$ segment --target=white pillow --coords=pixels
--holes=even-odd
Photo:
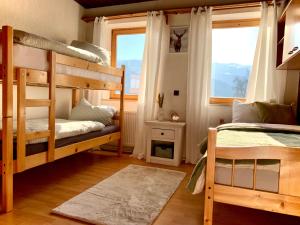
[[[73,108],[69,117],[69,120],[73,120],[92,121],[97,121],[102,123],[106,126],[112,124],[112,118],[114,114],[109,110],[105,108],[100,107],[91,105],[85,98],[82,98],[78,105]]]
[[[96,107],[100,107],[102,109],[106,110],[110,112],[113,117],[117,112],[116,108],[112,106],[106,105],[101,105]]]
[[[111,58],[110,60],[110,55],[109,51],[103,48],[93,44],[86,42],[75,40],[73,40],[71,44],[71,46],[85,50],[93,53],[99,57],[100,57],[104,66],[109,66],[110,64]]]
[[[260,121],[259,112],[257,107],[255,103],[242,103],[238,101],[234,101],[232,107],[232,122],[235,123],[259,123]]]

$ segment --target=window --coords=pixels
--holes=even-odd
[[[224,26],[214,26],[212,33],[212,71],[211,94],[210,103],[217,103],[230,104],[236,98],[243,100],[245,98],[249,74],[252,68],[258,34],[258,21],[254,21],[246,26],[241,23],[235,23],[235,25],[226,23]]]
[[[133,28],[129,29],[116,29],[112,31],[112,54],[111,58],[112,62],[112,66],[122,67],[120,66],[125,64],[125,99],[136,100],[138,95],[140,84],[140,79],[144,49],[145,37],[145,28]],[[111,92],[111,98],[120,98],[119,92]]]

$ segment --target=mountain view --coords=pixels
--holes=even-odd
[[[245,97],[247,84],[248,80],[248,76],[251,69],[251,65],[247,65],[222,63],[213,63],[212,70],[212,87],[211,91],[213,96],[218,97]],[[130,94],[137,94],[136,87],[131,87],[133,86],[131,80],[139,79],[142,64],[141,60],[118,60],[118,66],[125,65],[126,67],[125,92],[125,93]]]
[[[251,65],[232,64],[222,63],[213,63],[212,70],[212,87],[211,92],[213,97],[245,97],[249,74],[251,69]]]

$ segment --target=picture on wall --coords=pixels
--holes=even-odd
[[[170,41],[169,52],[172,53],[178,53],[187,52],[188,48],[188,27],[170,27]]]

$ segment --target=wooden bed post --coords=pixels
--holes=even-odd
[[[3,74],[2,81],[2,208],[4,212],[10,212],[13,208],[13,31],[12,27],[7,26],[3,26],[2,29],[2,76]]]
[[[212,225],[213,218],[213,214],[214,194],[214,189],[215,169],[215,158],[216,142],[217,130],[214,128],[210,128],[208,134],[208,143],[207,156],[206,177],[205,196],[204,217],[204,225]]]
[[[49,113],[49,121],[48,128],[50,132],[50,134],[48,140],[48,148],[47,157],[48,162],[50,162],[54,161],[55,149],[55,113],[56,109],[55,108],[56,98],[55,94],[56,88],[56,53],[50,50],[49,55],[49,69],[48,73],[49,91],[49,98],[50,102],[49,109],[48,115]]]
[[[124,103],[125,85],[125,65],[122,65],[122,75],[121,80],[122,90],[120,92],[120,114],[119,118],[120,136],[119,143],[118,156],[122,156],[121,155],[123,151],[123,132],[124,114]]]
[[[25,124],[26,118],[25,111],[26,89],[26,69],[21,68],[23,69],[18,68],[17,71],[17,172],[22,172],[25,168],[26,146],[26,129]]]

